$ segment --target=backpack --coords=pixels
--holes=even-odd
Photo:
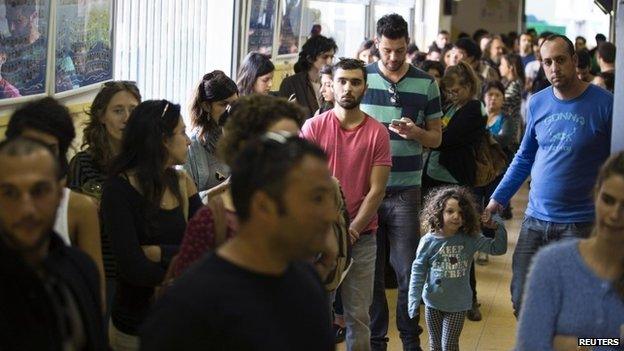
[[[338,253],[336,262],[336,266],[328,275],[324,283],[326,291],[331,291],[336,290],[346,275],[352,262],[352,246],[349,239],[348,230],[350,223],[349,215],[347,211],[343,192],[338,181],[334,177],[333,181],[335,200],[341,215],[333,225],[333,231],[337,240],[338,248]]]
[[[475,146],[474,151],[475,154],[476,170],[474,186],[478,187],[488,185],[493,181],[505,170],[507,163],[507,156],[498,142],[497,142],[489,131],[485,131]]]

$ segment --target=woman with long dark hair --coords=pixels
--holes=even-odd
[[[333,109],[335,101],[334,97],[333,86],[333,74],[331,65],[324,65],[320,71],[320,79],[321,85],[320,90],[321,96],[320,101],[320,105],[319,109],[315,113],[315,115],[321,114],[329,110]]]
[[[273,76],[275,68],[269,56],[256,52],[250,52],[244,59],[239,70],[237,80],[237,84],[240,95],[243,96],[254,94],[258,94],[267,95],[271,91]]]
[[[309,38],[303,46],[297,61],[294,66],[294,70],[295,74],[284,79],[281,84],[279,91],[279,96],[289,98],[294,95],[295,101],[306,110],[305,119],[312,117],[315,111],[319,110],[320,92],[321,85],[319,72],[324,65],[331,65],[337,46],[333,39],[319,35]]]
[[[357,51],[355,57],[356,58],[362,61],[366,64],[370,64],[370,63],[374,62],[373,56],[372,53],[372,49],[374,46],[374,41],[372,40],[365,40],[360,46]]]
[[[215,156],[216,145],[222,134],[222,128],[219,124],[219,119],[232,103],[238,99],[238,89],[236,83],[228,77],[221,71],[217,70],[204,75],[195,92],[190,109],[190,117],[193,130],[188,159],[184,167],[195,183],[201,195],[225,181],[229,175],[229,168]]]
[[[187,148],[190,143],[180,111],[180,106],[165,100],[152,100],[141,103],[133,112],[124,130],[120,153],[112,163],[111,176],[104,188],[101,203],[101,212],[104,230],[111,238],[114,256],[117,263],[117,289],[114,297],[109,335],[113,349],[138,349],[138,328],[145,317],[152,302],[155,288],[161,284],[171,259],[177,252],[188,220],[201,205],[194,182],[183,172],[176,171],[174,166],[184,164],[187,158]]]
[[[283,99],[270,96],[255,95],[240,98],[233,106],[224,129],[225,134],[218,143],[217,151],[221,160],[229,165],[248,141],[270,131],[274,132],[283,131],[298,134],[303,123],[302,112],[298,106]],[[173,264],[173,276],[177,277],[207,252],[215,248],[226,239],[235,235],[237,228],[236,210],[231,199],[229,186],[220,193],[210,199],[209,206],[203,207],[189,223],[179,254]]]

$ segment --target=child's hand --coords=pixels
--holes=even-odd
[[[490,211],[486,210],[482,213],[481,218],[481,220],[483,227],[491,229],[497,229],[499,224],[494,221]]]

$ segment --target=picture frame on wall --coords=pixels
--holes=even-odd
[[[55,79],[54,93],[61,93],[97,84],[112,79],[113,73],[113,0],[63,0],[58,2],[56,6]]]
[[[27,0],[19,2],[0,1],[0,102],[4,101],[29,100],[25,97],[35,97],[46,93],[47,80],[46,71],[49,60],[48,56],[50,15],[51,9],[49,0]]]
[[[301,23],[303,0],[283,0],[283,2],[280,13],[279,44],[277,56],[296,55],[300,50]]]
[[[247,44],[246,53],[252,52],[258,52],[266,55],[271,56],[273,52],[274,38],[274,32],[276,25],[276,12],[278,4],[278,0],[252,0],[250,3],[249,20],[248,18]]]

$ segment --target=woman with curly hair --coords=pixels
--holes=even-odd
[[[507,233],[500,217],[491,218],[485,214],[481,219],[484,226],[496,230],[496,238],[487,238],[481,234],[479,216],[474,198],[469,187],[449,186],[435,189],[426,198],[421,217],[421,221],[427,233],[420,240],[415,259],[413,263],[409,287],[408,308],[409,315],[412,319],[418,314],[421,297],[425,305],[425,317],[429,332],[429,340],[432,350],[459,350],[459,340],[467,310],[472,308],[472,292],[469,280],[470,268],[475,251],[484,251],[494,255],[503,255],[507,248]]]
[[[111,162],[120,152],[123,131],[133,110],[141,101],[141,95],[135,83],[124,81],[105,82],[87,112],[88,120],[84,130],[82,150],[75,155],[70,162],[67,183],[68,188],[92,197],[99,201],[103,189],[103,185],[108,176]],[[106,320],[109,316],[112,300],[116,287],[116,264],[113,256],[110,237],[100,227],[100,239],[106,286]]]
[[[89,117],[85,127],[82,147],[83,151],[78,152],[71,160],[68,178],[68,187],[99,199],[104,181],[106,180],[111,160],[119,153],[123,131],[130,115],[133,110],[141,101],[141,96],[138,88],[134,83],[125,81],[111,81],[104,84],[86,113]]]

